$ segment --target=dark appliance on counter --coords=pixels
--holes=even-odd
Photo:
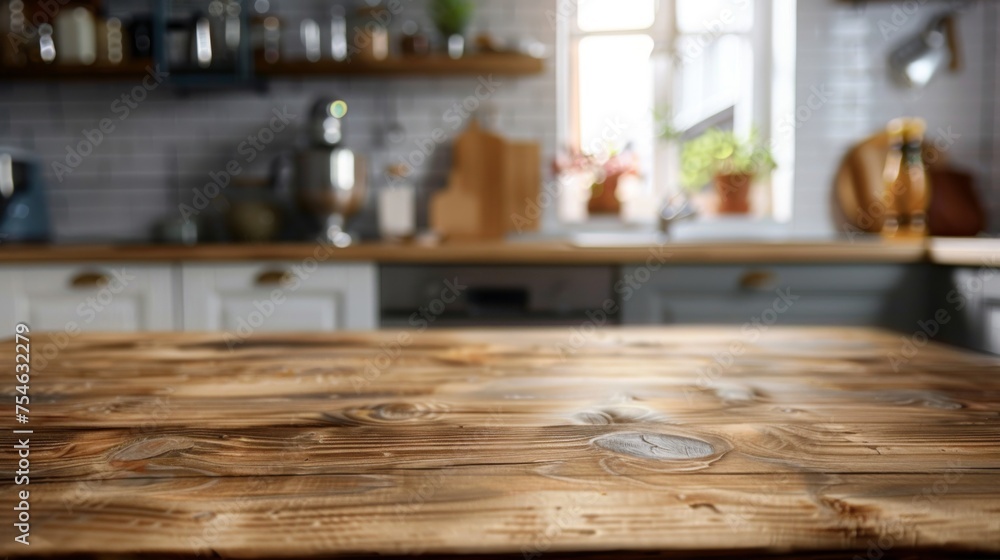
[[[21,242],[45,242],[50,240],[50,219],[42,179],[42,168],[36,159],[25,151],[11,148],[0,148],[0,243]]]

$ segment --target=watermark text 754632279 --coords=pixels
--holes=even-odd
[[[25,488],[29,485],[30,462],[29,458],[31,429],[13,429],[14,437],[17,442],[14,446],[18,456],[17,468],[14,474],[15,487],[25,487],[24,489],[18,488],[16,504],[14,508],[16,533],[14,540],[22,545],[29,545],[30,525],[30,512],[29,491]],[[15,347],[14,366],[16,383],[15,388],[15,418],[19,424],[27,425],[29,421],[29,392],[31,355],[30,350],[29,327],[22,323],[15,327]]]

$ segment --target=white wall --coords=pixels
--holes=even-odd
[[[831,93],[827,102],[801,123],[796,135],[796,163],[793,224],[797,235],[829,234],[835,231],[831,218],[831,194],[833,179],[842,156],[853,143],[884,126],[891,118],[907,115],[927,118],[930,136],[939,136],[950,130],[957,138],[948,153],[951,161],[976,173],[985,202],[990,208],[994,232],[1000,224],[1000,146],[992,139],[1000,133],[1000,105],[995,99],[1000,77],[997,68],[997,28],[1000,24],[997,5],[987,1],[974,2],[962,11],[959,20],[965,66],[959,75],[943,75],[923,91],[906,91],[892,84],[888,76],[887,56],[899,43],[923,28],[929,18],[947,8],[948,2],[862,2],[855,4],[830,0],[802,0],[798,2],[798,21],[796,96],[800,107],[816,89]]]

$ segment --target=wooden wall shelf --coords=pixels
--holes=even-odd
[[[0,67],[0,81],[12,80],[23,81],[33,81],[92,80],[96,81],[113,80],[129,80],[140,79],[147,74],[147,68],[153,67],[153,62],[149,60],[138,60],[133,62],[127,62],[117,65],[61,65],[57,63],[47,65],[35,64],[18,67]]]
[[[363,61],[339,62],[326,59],[318,62],[300,61],[281,62],[274,64],[258,61],[253,75],[258,78],[332,78],[340,76],[366,76],[386,78],[416,76],[437,77],[481,75],[499,75],[514,76],[539,74],[545,71],[545,60],[519,54],[477,54],[457,59],[452,59],[442,55],[391,58],[383,61]],[[56,64],[48,65],[32,65],[21,67],[0,67],[0,82],[7,80],[25,81],[128,80],[141,79],[152,65],[153,61],[136,61],[117,65],[69,66]]]
[[[545,60],[518,54],[476,54],[457,59],[452,59],[443,55],[418,56],[390,58],[383,61],[372,61],[356,60],[349,62],[340,62],[329,60],[322,60],[317,62],[301,61],[292,61],[269,64],[258,61],[256,68],[256,75],[267,77],[324,77],[347,76],[379,76],[383,77],[406,76],[435,76],[440,77],[466,75],[527,75],[543,73],[545,66]]]

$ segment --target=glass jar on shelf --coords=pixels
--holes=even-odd
[[[387,59],[390,53],[389,32],[386,22],[390,19],[391,14],[385,6],[379,1],[376,5],[359,8],[356,12],[357,23],[354,27],[354,34],[352,38],[352,49],[362,60],[379,61]]]

